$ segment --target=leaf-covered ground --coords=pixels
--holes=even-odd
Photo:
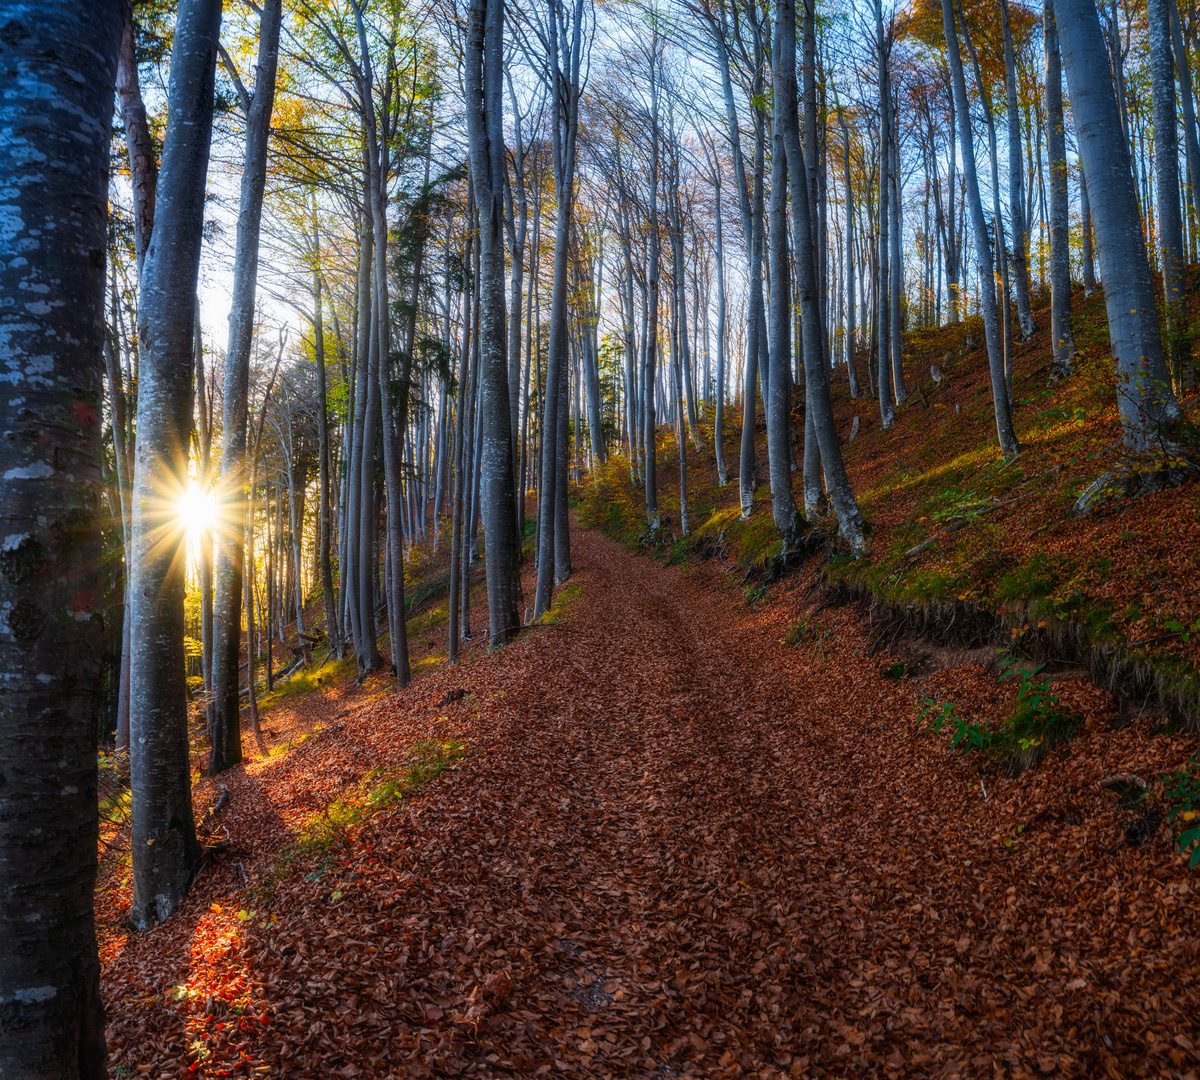
[[[232,800],[209,825],[233,840],[169,923],[139,938],[120,931],[121,888],[114,887],[101,914],[109,1035],[116,1075],[278,1077],[1197,1076],[1200,954],[1194,883],[1164,824],[1141,848],[1121,843],[1129,817],[1096,783],[1115,771],[1157,776],[1195,749],[1194,738],[1151,735],[1148,722],[1109,731],[1112,702],[1082,682],[1060,690],[1088,719],[1082,736],[1017,780],[980,773],[978,762],[923,731],[916,705],[931,692],[979,710],[1000,709],[1013,692],[976,668],[948,669],[924,682],[885,679],[851,607],[812,616],[808,640],[793,648],[780,641],[801,612],[802,581],[749,609],[714,569],[683,574],[582,530],[574,535],[576,575],[557,619],[501,651],[427,673],[403,694],[347,696],[317,738],[225,776]],[[324,809],[334,797],[352,805],[411,758],[412,749],[461,745],[466,755],[416,793],[354,823]],[[326,839],[281,866],[277,853],[315,827]],[[211,805],[215,784],[206,780],[197,798]]]

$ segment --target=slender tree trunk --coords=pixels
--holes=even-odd
[[[202,675],[204,682],[204,702],[209,701],[212,685],[213,559],[213,534],[211,524],[206,523],[198,538],[198,573],[200,592],[200,612],[202,655]],[[200,466],[198,487],[202,498],[207,496],[211,480],[211,461],[212,429],[206,387],[203,341],[197,304],[194,337],[196,402],[199,419]]]
[[[773,519],[781,537],[781,549],[784,556],[795,548],[802,525],[792,486],[792,450],[790,434],[791,394],[790,366],[792,317],[787,228],[787,207],[789,168],[784,131],[786,111],[796,113],[795,46],[795,13],[788,0],[781,0],[776,5],[773,51],[773,110],[771,195],[769,208],[770,350],[775,362],[771,366],[766,395],[767,436]],[[792,175],[794,215],[808,225],[809,184],[803,158]],[[794,253],[798,264],[804,260],[811,266],[813,248],[811,230],[802,234],[797,228]],[[791,18],[790,63],[786,51],[788,10]],[[791,117],[798,130],[799,116]]]
[[[229,343],[227,348],[223,406],[223,427],[219,490],[217,509],[219,518],[225,522],[240,520],[245,487],[245,454],[250,358],[255,315],[259,241],[270,123],[273,108],[281,22],[281,0],[267,0],[262,9],[256,86],[252,99],[238,83],[247,125],[234,269]],[[208,769],[212,775],[242,761],[238,683],[243,555],[239,528],[220,529],[215,582],[213,650],[213,683],[208,719],[211,752]]]
[[[1200,143],[1197,139],[1197,134],[1190,61],[1181,32],[1176,0],[1169,0],[1169,11],[1175,60],[1179,79],[1180,99],[1183,111],[1188,182],[1187,187],[1187,203],[1191,210],[1189,231],[1193,237],[1200,226],[1200,199],[1195,188],[1200,181]]]
[[[318,476],[318,557],[328,642],[332,654],[340,661],[344,656],[344,640],[338,617],[338,607],[333,581],[331,558],[331,474],[325,343],[322,304],[319,228],[314,200],[313,215],[313,315],[314,359],[317,376],[317,409],[319,471]]]
[[[121,0],[122,27],[116,83],[117,99],[124,125],[133,197],[134,236],[137,269],[140,274],[154,223],[154,209],[158,175],[158,165],[140,84],[135,48],[133,14],[131,0]]]
[[[1081,160],[1080,165],[1080,202],[1081,224],[1081,251],[1082,273],[1085,296],[1090,297],[1094,293],[1096,285],[1094,257],[1093,226],[1086,181]]]
[[[539,495],[540,532],[534,619],[539,619],[550,603],[554,583],[570,575],[570,542],[566,501],[566,419],[568,353],[567,328],[568,252],[574,199],[580,77],[583,44],[582,27],[583,11],[582,0],[550,0],[548,27],[549,71],[554,104],[550,127],[554,164],[557,213],[546,388],[542,433],[542,479]]]
[[[4,776],[0,825],[0,1075],[25,1080],[104,1080],[108,1073],[93,910],[98,831],[96,746],[102,642],[100,511],[101,424],[107,192],[113,95],[121,21],[115,0],[66,1],[52,5],[9,5],[4,15],[4,70],[0,88],[0,176],[4,177],[5,227],[0,230],[0,336],[3,340],[8,390],[0,403],[7,440],[0,512],[5,538],[0,596],[6,616],[0,651],[0,768]],[[15,297],[58,297],[55,303],[15,304]]]
[[[1181,387],[1195,383],[1188,338],[1184,273],[1185,265],[1180,197],[1174,69],[1170,30],[1170,0],[1147,0],[1148,30],[1152,87],[1160,256],[1166,312],[1166,329],[1170,371],[1176,385]]]
[[[469,287],[463,295],[463,330],[457,387],[453,444],[453,487],[451,517],[450,577],[448,607],[448,658],[450,663],[456,663],[458,658],[460,633],[459,612],[464,585],[469,589],[469,580],[463,581],[461,553],[463,524],[463,508],[466,495],[464,449],[466,421],[466,406],[473,335],[472,330],[473,297]],[[468,227],[463,265],[472,265],[474,230]],[[473,181],[468,177],[468,206],[473,205]]]
[[[726,351],[727,347],[726,310],[727,306],[724,270],[724,252],[719,167],[714,166],[715,240],[716,244],[717,288],[717,328],[716,332],[717,362],[714,415],[714,445],[719,483],[722,487],[728,482],[728,470],[725,458],[724,441],[724,410],[726,390]]]
[[[891,157],[889,175],[891,186],[890,210],[891,214],[891,223],[889,231],[890,256],[889,264],[891,341],[890,345],[893,390],[897,405],[903,404],[907,400],[908,394],[904,380],[902,326],[904,292],[903,283],[903,261],[901,253],[901,218],[898,138],[898,120],[894,103],[892,107],[891,142],[888,151]]]
[[[974,230],[977,268],[981,294],[982,315],[988,352],[997,432],[1001,448],[1006,457],[1013,457],[1020,451],[1012,422],[1002,348],[1000,322],[997,316],[995,285],[991,272],[993,262],[989,236],[978,183],[968,101],[955,21],[952,0],[942,0],[943,26],[959,125],[960,150]]]
[[[863,519],[843,464],[832,410],[827,363],[823,351],[815,261],[803,240],[811,235],[811,226],[806,200],[796,198],[793,202],[793,225],[795,240],[797,283],[803,324],[806,408],[806,426],[811,423],[812,436],[819,447],[830,497],[844,539],[856,555],[864,551]],[[802,175],[803,157],[800,143],[798,118],[795,114],[795,10],[792,0],[778,0],[777,32],[780,38],[780,66],[783,72],[785,108],[783,128],[785,150],[792,175]]]
[[[845,189],[845,230],[846,322],[844,347],[851,397],[857,399],[860,393],[856,370],[856,349],[854,253],[854,209],[849,132],[841,106],[837,106],[837,116],[843,139],[843,162]]]
[[[490,626],[489,645],[494,648],[506,643],[521,625],[520,539],[517,533],[513,462],[512,419],[509,396],[504,287],[503,196],[506,168],[503,134],[503,0],[471,0],[465,55],[465,85],[470,157],[476,207],[479,217],[480,278],[480,403],[483,441],[481,471],[483,489],[487,584]],[[517,274],[515,313],[519,323],[520,283]]]
[[[176,504],[186,490],[188,474],[187,436],[192,422],[192,344],[206,177],[212,121],[216,55],[221,15],[221,0],[182,0],[173,43],[167,123],[154,226],[142,271],[139,317],[140,354],[136,459],[133,498],[133,548],[131,698],[132,863],[134,884],[131,924],[142,931],[169,917],[190,884],[198,852],[192,808],[184,656],[184,531],[178,523]]]
[[[1009,192],[1012,229],[1014,293],[1023,340],[1028,340],[1036,329],[1030,301],[1030,280],[1027,260],[1028,240],[1028,228],[1025,210],[1024,171],[1021,147],[1021,131],[1017,92],[1017,68],[1010,23],[1008,0],[1001,0],[1001,18],[1005,60],[1006,107],[1009,163]]]
[[[1044,72],[1047,118],[1047,145],[1049,161],[1049,212],[1051,325],[1055,375],[1060,377],[1069,373],[1075,351],[1070,312],[1070,258],[1069,254],[1067,168],[1060,57],[1052,0],[1045,0],[1043,15]]]

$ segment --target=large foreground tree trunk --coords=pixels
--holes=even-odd
[[[179,8],[173,47],[164,151],[156,200],[155,223],[142,272],[139,329],[141,348],[133,509],[131,700],[132,859],[134,886],[131,924],[144,930],[167,918],[177,907],[192,878],[198,850],[192,811],[184,652],[184,529],[177,509],[188,483],[188,449],[192,418],[192,339],[213,107],[215,63],[221,16],[221,0],[183,0]]]
[[[110,132],[120,19],[117,0],[77,0],[52,5],[0,2],[5,44],[0,55],[0,172],[5,184],[5,228],[0,231],[0,296],[46,297],[47,303],[10,304],[0,311],[0,332],[9,383],[0,405],[7,438],[0,515],[5,540],[0,557],[0,600],[6,615],[0,639],[0,1058],[0,1076],[32,1080],[101,1080],[108,1075],[92,902],[97,854],[97,732],[101,643],[101,577],[99,512],[107,187]]]

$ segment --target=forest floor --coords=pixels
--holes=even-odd
[[[983,755],[954,752],[918,712],[929,695],[1001,710],[1016,691],[970,662],[919,677],[891,678],[854,606],[814,609],[809,579],[795,576],[752,604],[743,599],[736,573],[713,562],[677,567],[634,555],[592,530],[573,533],[575,571],[548,620],[495,654],[476,649],[458,667],[427,665],[407,692],[335,681],[266,711],[264,726],[284,707],[323,717],[314,737],[197,786],[202,809],[227,787],[230,801],[205,827],[232,845],[205,867],[178,914],[148,935],[126,933],[127,881],[111,878],[98,914],[114,1076],[423,1077],[1023,1076],[1200,1076],[1198,881],[1145,804],[1123,808],[1098,782],[1117,772],[1153,777],[1186,761],[1197,739],[1141,723],[1111,725],[1115,702],[1083,679],[1056,682],[1056,692],[1086,719],[1078,737],[1014,780],[989,768]]]

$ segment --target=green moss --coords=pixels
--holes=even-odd
[[[263,901],[269,902],[275,884],[290,873],[294,862],[301,857],[327,852],[344,837],[347,830],[357,825],[374,813],[419,791],[428,781],[441,775],[464,758],[465,750],[461,743],[451,740],[426,739],[413,744],[404,762],[398,767],[390,769],[376,768],[365,774],[356,792],[328,804],[317,819],[310,823],[278,857],[275,869],[255,891]],[[314,876],[319,876],[327,864],[323,863]]]
[[[1026,600],[1048,597],[1062,578],[1061,570],[1054,565],[1049,555],[1043,552],[1036,552],[1030,558],[1013,570],[1001,576],[996,584],[994,592],[998,600]]]

